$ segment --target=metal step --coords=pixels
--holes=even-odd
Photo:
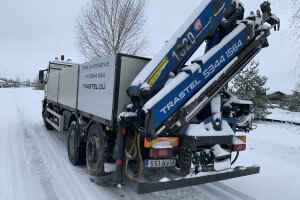
[[[242,168],[235,168],[228,172],[222,172],[210,175],[201,176],[193,178],[185,178],[177,180],[173,180],[165,182],[152,182],[138,183],[137,189],[137,193],[140,194],[148,193],[158,191],[166,190],[185,187],[203,184],[208,183],[235,178],[254,174],[258,174],[260,170],[260,166],[250,166],[252,167]]]

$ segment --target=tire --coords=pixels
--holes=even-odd
[[[91,175],[96,176],[105,175],[104,165],[105,161],[105,155],[106,139],[106,135],[102,128],[103,127],[99,124],[96,123],[92,124],[88,131],[86,149],[86,156],[87,170],[90,174]]]
[[[48,115],[46,109],[46,107],[45,107],[43,112],[43,116],[44,126],[45,126],[47,130],[52,130],[53,129],[52,125],[47,122],[46,120]]]
[[[70,162],[74,165],[83,165],[86,163],[85,144],[84,142],[80,142],[80,133],[76,121],[73,121],[70,126],[69,131],[67,145],[68,155]]]

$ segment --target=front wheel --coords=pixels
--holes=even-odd
[[[105,157],[106,136],[105,132],[103,130],[101,125],[96,123],[95,123],[93,124],[92,124],[88,131],[87,140],[86,151],[86,155],[87,169],[90,174],[91,175],[95,176],[104,175],[105,173],[104,167]]]
[[[70,162],[74,165],[84,165],[86,161],[85,143],[80,141],[80,134],[78,126],[76,122],[77,121],[73,121],[70,126],[69,130],[67,146],[68,150],[68,155]]]

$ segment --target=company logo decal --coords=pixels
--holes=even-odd
[[[195,22],[194,27],[194,28],[197,32],[200,28],[201,30],[202,24],[202,23],[200,19],[199,19]]]

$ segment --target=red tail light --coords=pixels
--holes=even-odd
[[[246,136],[234,136],[233,139],[233,150],[231,151],[244,151],[246,148]]]
[[[149,156],[153,158],[169,158],[173,156],[173,148],[151,148],[150,150],[150,154]]]
[[[244,151],[246,148],[246,144],[234,144],[233,147],[233,151]]]

